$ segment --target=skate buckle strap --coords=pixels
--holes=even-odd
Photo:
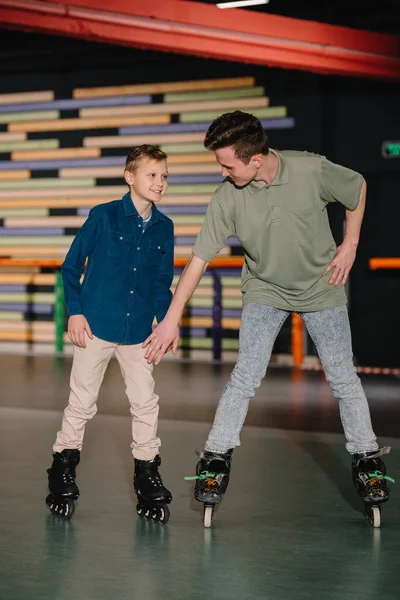
[[[222,478],[221,474],[211,473],[207,471],[204,471],[197,476],[193,476],[185,477],[183,478],[188,481],[193,480],[204,480],[209,478],[218,480]]]
[[[369,473],[365,473],[362,475],[364,479],[368,480],[371,479],[375,478],[381,480],[385,480],[383,479],[390,481],[391,483],[395,483],[395,480],[385,475],[380,471],[374,471],[376,472]]]

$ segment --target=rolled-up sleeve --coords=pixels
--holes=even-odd
[[[338,202],[345,206],[348,210],[355,210],[359,203],[361,191],[364,181],[362,175],[357,172],[331,162],[321,155],[321,196],[325,202]]]
[[[206,262],[210,262],[221,249],[225,247],[228,237],[235,233],[234,210],[231,203],[226,199],[222,198],[217,194],[215,194],[209,204],[203,224],[193,248],[193,254]]]

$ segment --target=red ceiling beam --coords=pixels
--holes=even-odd
[[[211,58],[324,73],[396,80],[400,79],[400,37],[357,30],[242,10],[221,10],[213,6],[184,0],[170,0],[163,2],[156,0],[112,0],[70,0],[65,4],[50,0],[0,0],[0,23],[22,29],[70,36],[116,44],[128,45],[149,49],[189,54]]]

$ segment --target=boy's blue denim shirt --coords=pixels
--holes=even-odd
[[[172,297],[170,289],[173,278],[174,233],[173,222],[153,205],[151,218],[144,232],[143,222],[131,199],[129,192],[122,199],[96,206],[91,210],[88,218],[76,236],[63,263],[62,268],[66,306],[69,316],[83,314],[86,318],[94,335],[104,340],[121,344],[140,344],[151,334],[154,315],[159,323],[168,310]],[[79,284],[87,257],[88,262],[83,283]]]

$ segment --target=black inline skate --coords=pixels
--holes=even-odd
[[[367,520],[372,526],[376,528],[380,527],[381,521],[381,505],[389,500],[390,491],[386,482],[389,481],[395,484],[394,480],[386,475],[386,466],[380,456],[390,453],[391,447],[385,447],[376,451],[352,455],[352,463],[353,481],[358,492],[364,502]]]
[[[69,520],[73,516],[75,509],[74,501],[78,499],[79,495],[79,489],[75,482],[76,472],[76,467],[79,463],[80,459],[80,451],[76,449],[66,449],[59,453],[54,453],[52,466],[47,470],[48,476],[50,494],[46,498],[46,503],[51,512],[64,518]]]
[[[196,480],[194,492],[194,496],[196,500],[204,504],[203,517],[203,521],[204,527],[210,528],[214,512],[215,506],[221,502],[228,486],[233,452],[233,448],[224,453],[219,453],[208,451],[198,453],[200,459],[196,467],[196,477],[185,477],[185,480]]]
[[[138,502],[136,509],[139,516],[143,516],[147,519],[164,524],[168,522],[170,516],[170,512],[167,505],[172,501],[172,496],[169,490],[164,487],[158,468],[161,463],[161,459],[158,454],[153,460],[144,460],[134,459],[134,489],[137,496]]]

